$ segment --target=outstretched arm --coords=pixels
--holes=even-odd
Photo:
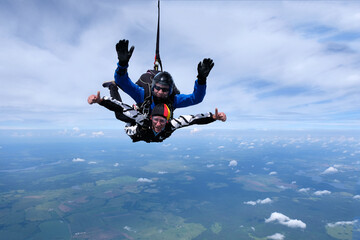
[[[129,50],[129,41],[124,39],[119,41],[116,45],[116,49],[118,57],[118,66],[115,72],[114,77],[116,84],[126,93],[132,98],[133,98],[136,103],[142,103],[144,100],[144,89],[138,86],[132,82],[127,73],[128,63],[131,57],[134,50],[134,46],[132,46]]]
[[[194,90],[192,94],[181,94],[175,95],[174,102],[174,108],[180,108],[189,106],[197,104],[203,101],[204,98],[206,93],[206,80],[210,72],[214,65],[213,60],[209,58],[205,58],[201,63],[200,61],[197,68],[198,70],[198,74],[196,82],[195,80]]]
[[[130,59],[134,50],[134,46],[131,46],[130,50],[129,48],[128,50],[129,42],[129,41],[124,39],[122,40],[120,40],[116,45],[116,49],[118,57],[119,63],[119,65],[123,67],[127,67]]]
[[[119,64],[115,72],[114,77],[116,84],[138,104],[143,102],[144,100],[144,96],[145,92],[143,88],[139,86],[132,82],[132,81],[129,77],[127,72],[123,74],[123,75],[119,73],[121,71],[121,67]]]
[[[91,94],[88,98],[88,103],[90,104],[97,103],[112,111],[117,112],[122,112],[124,116],[125,116],[133,120],[137,123],[141,125],[143,125],[146,118],[146,116],[140,113],[131,106],[130,106],[111,97],[106,96],[102,98],[100,96],[100,91],[98,91],[96,96]]]
[[[198,76],[197,76],[199,84],[204,85],[202,84],[206,84],[206,81],[209,74],[214,65],[213,60],[209,58],[205,58],[202,62],[199,62],[197,70],[198,70]]]
[[[189,115],[182,115],[178,118],[172,119],[170,123],[172,130],[176,130],[176,129],[196,124],[200,125],[204,124],[208,124],[217,120],[226,121],[226,114],[222,112],[218,113],[217,107],[215,110],[215,115],[210,112],[205,114]]]

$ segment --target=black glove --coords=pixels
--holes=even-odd
[[[209,58],[205,58],[202,62],[199,62],[197,69],[198,70],[198,74],[197,79],[198,77],[198,82],[201,86],[202,85],[206,84],[206,79],[208,76],[210,72],[214,65],[213,60]]]
[[[129,51],[128,49],[129,41],[124,39],[122,40],[120,40],[116,45],[116,50],[118,55],[119,65],[123,67],[129,66],[128,65],[128,63],[131,57],[134,50],[134,46],[131,47]]]

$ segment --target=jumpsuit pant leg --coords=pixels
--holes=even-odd
[[[122,102],[118,89],[119,88],[115,85],[110,85],[109,89],[110,91],[110,96],[115,99],[121,102]],[[123,116],[123,111],[116,111],[115,114],[115,116],[118,120],[129,123],[133,123],[133,120],[129,118],[124,115]]]

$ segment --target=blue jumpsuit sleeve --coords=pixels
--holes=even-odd
[[[127,72],[124,74],[119,74],[119,70],[122,70],[127,68],[129,66],[123,67],[118,64],[118,66],[115,72],[114,77],[116,84],[126,93],[132,98],[133,98],[136,103],[142,103],[144,100],[144,89],[141,87],[133,83],[129,77]]]
[[[194,86],[194,90],[192,94],[179,94],[175,95],[174,100],[174,108],[181,108],[191,106],[199,103],[202,102],[205,96],[206,92],[206,84],[202,85],[198,84],[198,80],[196,80]]]

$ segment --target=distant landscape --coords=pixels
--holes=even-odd
[[[0,235],[2,239],[174,239],[329,239],[360,240],[360,134],[356,132],[296,132],[238,131],[204,130],[191,134],[180,131],[163,143],[133,143],[120,131],[89,138],[67,134],[60,136],[55,132],[42,132],[30,131],[20,134],[9,131],[0,133]]]

